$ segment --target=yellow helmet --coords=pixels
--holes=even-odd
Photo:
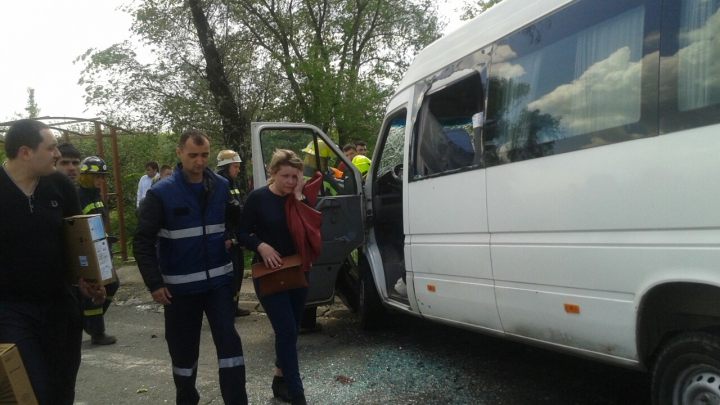
[[[370,159],[363,155],[356,155],[352,160],[352,164],[357,167],[361,174],[364,179],[369,172],[371,161]]]
[[[327,146],[323,140],[318,140],[318,145],[320,152],[318,156],[328,158],[332,156],[332,150]],[[315,155],[315,149],[314,142],[312,141],[301,151],[311,155]]]

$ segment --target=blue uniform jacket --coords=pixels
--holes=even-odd
[[[197,294],[230,282],[233,276],[231,259],[225,247],[226,210],[239,210],[237,204],[233,204],[229,191],[228,181],[209,170],[205,170],[199,193],[188,183],[179,163],[173,174],[154,184],[138,209],[138,224],[133,244],[134,254],[145,283],[151,291],[166,285],[171,295]]]

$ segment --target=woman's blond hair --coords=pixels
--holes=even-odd
[[[304,167],[302,161],[294,151],[285,149],[276,149],[273,153],[270,162],[268,166],[268,170],[271,176],[267,179],[267,184],[274,184],[274,174],[278,172],[282,166],[289,166],[302,171]]]

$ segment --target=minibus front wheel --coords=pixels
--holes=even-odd
[[[702,332],[693,332],[680,335],[672,339],[662,351],[654,368],[652,386],[653,405],[677,405],[720,404],[720,337],[714,334]]]

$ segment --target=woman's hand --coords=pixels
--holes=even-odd
[[[281,266],[283,262],[279,253],[271,246],[263,242],[258,247],[258,252],[261,256],[266,267],[273,269],[277,268]]]
[[[302,199],[302,192],[304,187],[306,183],[306,179],[305,179],[301,170],[297,170],[297,178],[298,180],[296,185],[294,189],[294,194],[297,199],[300,200]]]

